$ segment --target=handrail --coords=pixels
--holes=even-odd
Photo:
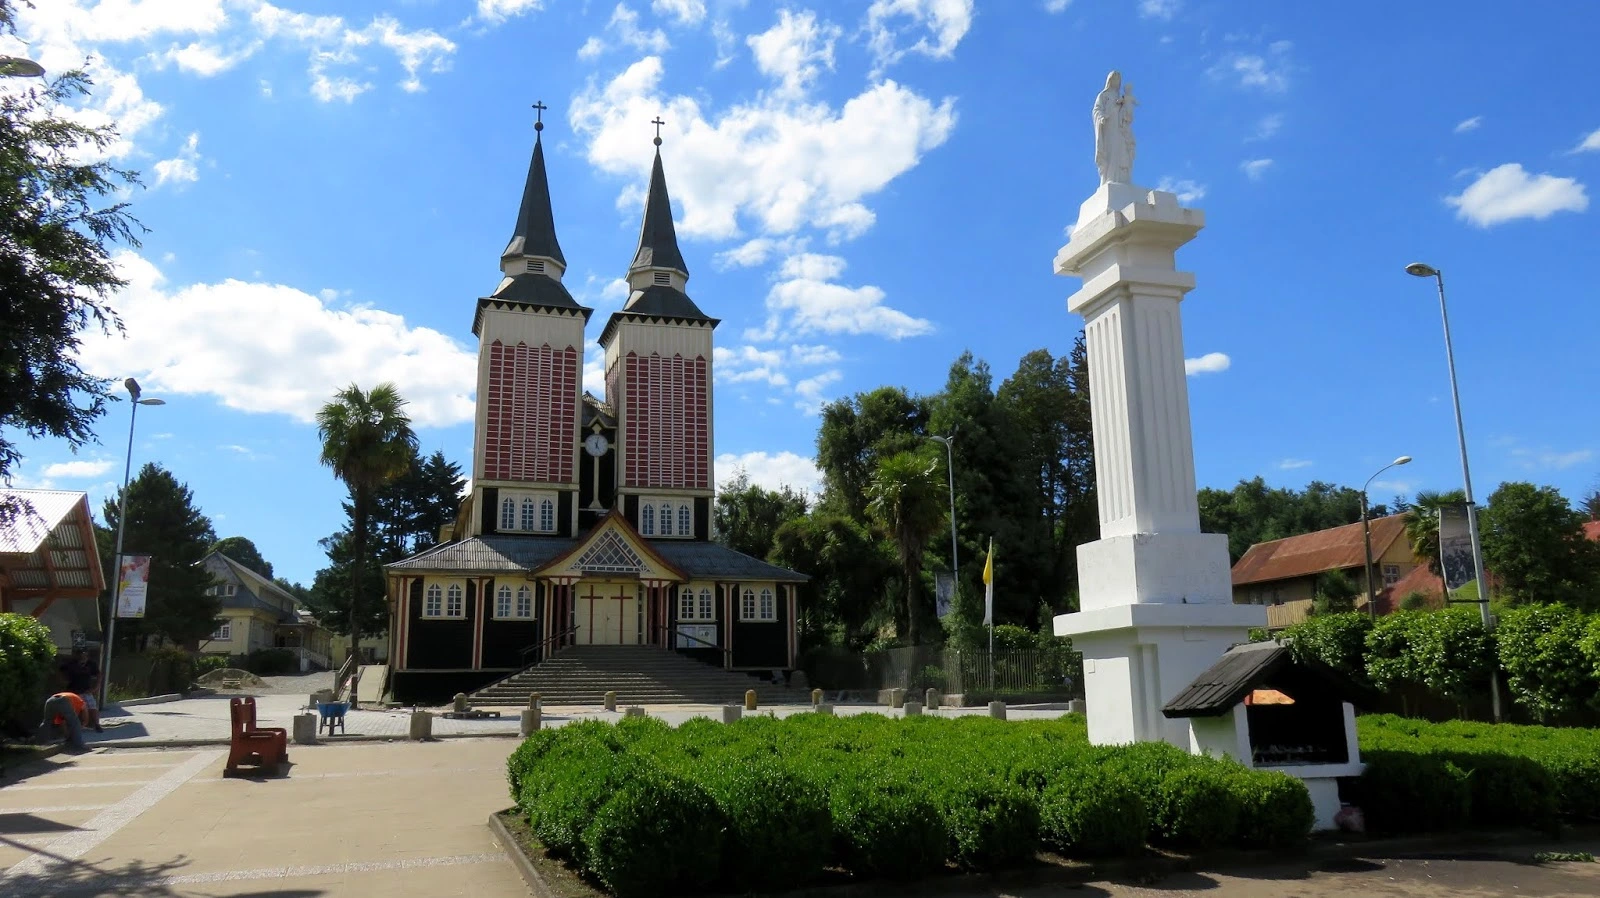
[[[675,635],[681,638],[687,639],[700,644],[701,646],[719,651],[725,659],[731,658],[731,649],[717,645],[694,635],[672,629],[673,624],[657,624],[654,631],[662,633],[663,637]],[[674,647],[669,645],[667,639],[663,638],[659,646],[670,651]]]
[[[336,673],[334,689],[334,701],[341,701],[347,681],[353,674],[356,668],[357,655],[353,652],[340,667]]]
[[[578,627],[574,625],[564,630],[551,634],[539,642],[522,648],[519,653],[523,668],[527,666],[527,656],[537,650],[542,661],[550,648],[553,648],[555,643],[569,636],[576,634]]]

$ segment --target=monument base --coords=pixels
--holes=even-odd
[[[1251,605],[1146,603],[1116,605],[1055,617],[1054,635],[1071,637],[1074,648],[1083,654],[1085,697],[1089,708],[1088,735],[1092,744],[1125,744],[1141,741],[1165,741],[1187,751],[1192,747],[1188,720],[1169,720],[1160,713],[1163,706],[1233,645],[1248,641],[1248,629],[1266,626],[1266,608]]]
[[[1219,534],[1171,532],[1112,536],[1077,547],[1081,609],[1088,611],[1131,603],[1202,604],[1232,604],[1232,588],[1227,536]]]

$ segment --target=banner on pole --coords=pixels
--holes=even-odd
[[[943,619],[950,613],[953,603],[955,577],[949,572],[935,572],[935,581],[937,617]]]
[[[117,618],[142,618],[145,614],[149,573],[152,556],[123,556],[119,573],[118,602],[116,613]]]
[[[993,626],[993,596],[994,592],[993,575],[993,566],[994,554],[993,539],[991,538],[988,555],[983,573],[983,581],[985,585],[985,614],[983,624]]]
[[[1441,570],[1447,591],[1452,592],[1473,581],[1476,576],[1472,548],[1472,537],[1465,504],[1440,506],[1439,545]]]

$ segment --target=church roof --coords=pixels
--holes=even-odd
[[[659,148],[655,155],[636,256],[631,267],[635,269],[655,267],[672,269],[689,274],[678,246]]]
[[[557,239],[548,185],[541,139],[537,137],[512,238],[503,253],[501,258],[517,256],[542,256],[554,259],[564,267],[566,263]]]
[[[583,402],[582,426],[587,430],[597,418],[605,429],[615,429],[618,423],[616,418],[614,409],[607,403],[597,398],[585,391],[582,398]]]
[[[538,308],[570,311],[582,315],[586,322],[594,310],[578,304],[560,282],[544,274],[532,273],[522,273],[504,278],[489,297],[480,298],[476,309],[472,329],[474,335],[479,334],[484,308],[492,303],[524,308]]]
[[[634,291],[625,303],[624,307],[611,315],[597,341],[603,346],[608,345],[613,331],[621,321],[654,319],[673,323],[686,322],[705,323],[714,328],[721,321],[705,315],[687,295],[673,287],[661,285],[651,285],[642,290]]]
[[[473,537],[436,546],[411,557],[385,566],[388,571],[469,572],[491,575],[496,573],[525,574],[541,569],[577,548],[584,539],[501,534]],[[766,580],[782,582],[806,582],[810,577],[756,559],[716,543],[670,540],[646,540],[650,548],[691,579],[738,580]]]

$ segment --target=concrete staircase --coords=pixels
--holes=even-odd
[[[481,689],[470,697],[475,705],[525,706],[531,693],[539,692],[545,705],[602,705],[606,691],[616,691],[619,706],[637,704],[726,704],[742,702],[746,690],[755,689],[762,705],[809,702],[809,692],[803,673],[796,671],[789,686],[765,681],[750,675],[714,667],[673,651],[651,646],[572,646],[561,649],[541,663]]]

